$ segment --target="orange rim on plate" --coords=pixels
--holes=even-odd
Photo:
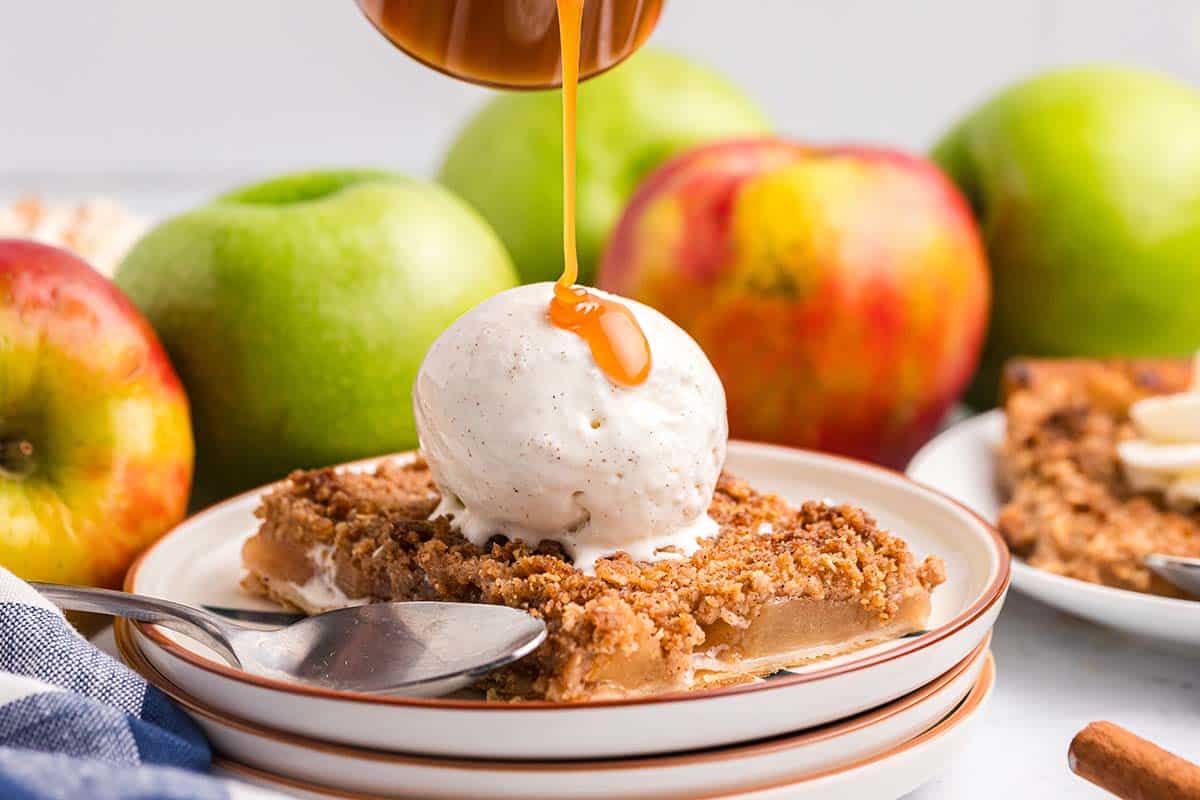
[[[992,658],[987,651],[991,638],[990,632],[969,654],[948,671],[924,686],[882,706],[836,722],[801,731],[746,743],[718,746],[680,754],[652,755],[621,759],[544,761],[512,759],[472,759],[399,753],[322,741],[298,734],[276,730],[212,708],[173,683],[150,663],[133,637],[128,621],[119,619],[115,629],[116,646],[123,660],[150,683],[156,686],[189,713],[257,737],[352,758],[467,770],[506,771],[556,770],[561,771],[596,771],[620,769],[653,769],[688,765],[698,762],[768,754],[841,736],[884,721],[923,702],[959,677],[979,657]]]
[[[265,689],[342,701],[402,706],[513,712],[566,708],[589,708],[686,701],[779,688],[823,679],[875,666],[926,648],[968,626],[985,613],[1003,596],[1011,578],[1011,557],[1007,546],[993,525],[973,510],[941,491],[914,481],[898,471],[846,457],[795,448],[751,442],[738,442],[754,449],[785,454],[796,453],[842,462],[896,479],[953,506],[978,522],[988,533],[998,560],[998,568],[990,583],[974,604],[944,624],[883,653],[823,669],[763,681],[720,688],[670,692],[650,696],[573,702],[525,701],[505,703],[483,700],[389,697],[314,687],[255,675],[207,658],[177,643],[153,623],[135,622],[140,632],[168,654],[206,671]],[[267,492],[281,481],[244,492],[208,507],[177,526],[144,551],[129,568],[124,581],[124,591],[134,592],[138,573],[147,558],[168,539],[178,534],[180,526],[223,507]],[[333,469],[355,468],[389,459],[414,458],[418,452],[409,451],[334,465]]]
[[[747,794],[771,791],[827,778],[862,768],[899,755],[939,737],[970,719],[977,711],[994,686],[995,678],[995,662],[989,651],[976,683],[964,700],[944,718],[923,733],[904,743],[862,760],[800,778],[782,780],[770,784],[745,788],[732,793],[699,797],[694,800],[734,800]],[[279,775],[220,756],[214,758],[213,765],[236,777],[241,777],[252,781],[256,779],[272,785],[319,794],[346,800],[396,800],[385,796],[354,792],[323,786],[299,779]]]

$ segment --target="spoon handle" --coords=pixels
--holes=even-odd
[[[234,652],[224,622],[202,610],[168,600],[105,589],[36,582],[29,582],[33,588],[62,609],[111,615],[160,625],[199,641],[216,651],[233,666],[240,667],[240,661]]]

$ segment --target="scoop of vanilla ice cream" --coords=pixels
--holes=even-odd
[[[707,358],[692,337],[656,310],[624,298],[648,339],[653,359],[649,377],[639,386],[616,385],[601,371],[582,337],[551,324],[547,313],[552,283],[521,286],[494,296],[462,316],[433,343],[421,367],[414,390],[415,419],[421,446],[443,500],[434,515],[451,514],[453,526],[478,546],[497,533],[533,544],[548,538],[560,542],[579,568],[590,572],[596,559],[623,550],[639,561],[674,556],[660,548],[675,547],[685,554],[695,551],[698,539],[716,533],[717,525],[706,514],[726,455],[727,419],[723,386]]]
[[[1118,443],[1118,454],[1124,466],[1127,479],[1136,491],[1161,491],[1172,506],[1187,509],[1200,505],[1200,354],[1196,359],[1192,388],[1185,392],[1146,398],[1130,407],[1130,418],[1139,437]]]

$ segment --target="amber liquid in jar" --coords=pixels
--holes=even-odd
[[[557,0],[355,0],[368,19],[391,42],[416,60],[454,77],[480,84],[513,89],[545,89],[561,84],[561,55]],[[584,79],[609,69],[637,50],[651,33],[661,13],[664,0],[587,0],[581,16],[579,78]]]

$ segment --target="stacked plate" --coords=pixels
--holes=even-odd
[[[987,523],[947,497],[889,471],[834,457],[760,445],[731,443],[728,469],[791,500],[830,498],[860,505],[922,556],[935,553],[946,562],[948,581],[936,589],[928,631],[740,686],[625,700],[578,703],[490,703],[478,698],[412,699],[351,694],[286,683],[232,669],[200,644],[153,625],[119,623],[118,644],[126,661],[188,710],[209,735],[226,771],[246,780],[305,797],[540,798],[802,798],[847,793],[860,798],[901,796],[940,772],[963,743],[991,691],[995,673],[986,645],[1009,584],[1008,552]],[[239,589],[241,542],[254,531],[258,492],[247,493],[191,518],[149,550],[127,575],[126,589],[194,604],[266,608]],[[370,469],[373,460],[350,467]]]

